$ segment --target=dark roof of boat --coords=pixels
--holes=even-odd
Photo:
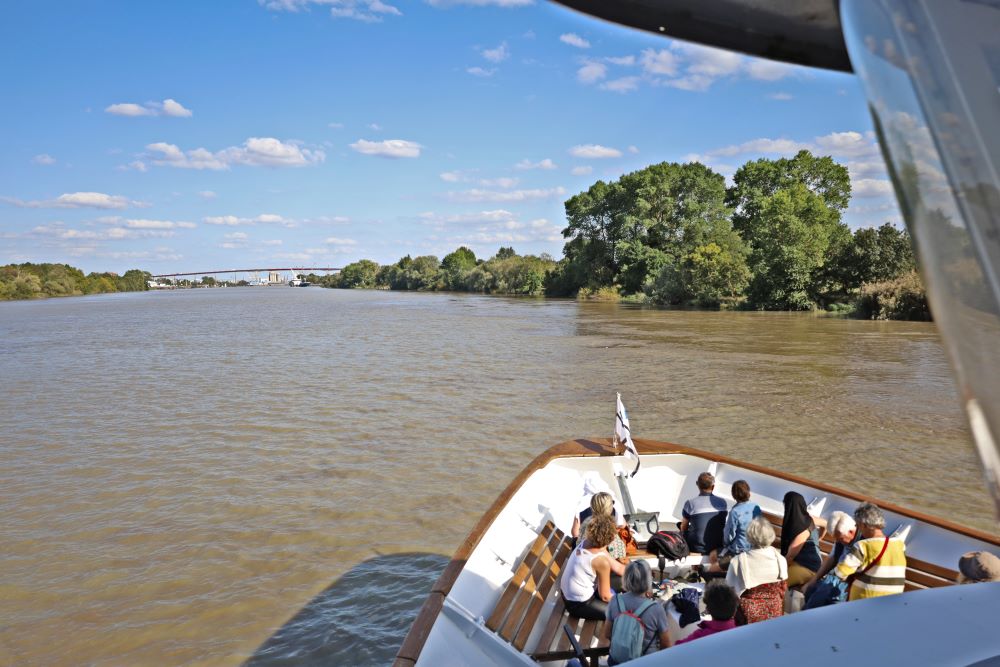
[[[842,32],[837,0],[555,0],[569,7],[600,18],[671,37],[795,64],[848,72],[852,71]]]

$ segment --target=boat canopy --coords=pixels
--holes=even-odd
[[[850,72],[852,68],[844,39],[836,0],[718,0],[711,2],[694,0],[556,0],[561,4],[600,18],[667,36],[799,65]]]

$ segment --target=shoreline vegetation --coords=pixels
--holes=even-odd
[[[439,261],[435,255],[402,258],[394,264],[381,265],[367,258],[347,265],[335,276],[306,275],[308,281],[333,288],[476,292],[489,294],[550,296],[687,308],[762,310],[818,310],[870,319],[931,320],[924,289],[917,272],[908,233],[889,224],[852,231],[841,219],[852,198],[849,170],[829,157],[818,157],[803,149],[793,159],[758,159],[741,165],[728,188],[722,175],[699,163],[660,163],[625,175],[610,183],[600,181],[565,202],[567,225],[562,234],[567,239],[562,258],[516,254],[512,247],[503,247],[490,259],[480,259],[468,248],[462,246]]]
[[[502,295],[545,296],[682,308],[760,310],[817,310],[869,319],[931,320],[925,290],[917,273],[908,233],[889,224],[852,231],[841,219],[852,198],[848,169],[828,156],[818,157],[803,149],[793,158],[752,160],[738,168],[729,187],[722,175],[699,163],[659,163],[622,176],[614,182],[598,181],[564,203],[567,223],[562,257],[519,255],[508,245],[488,259],[477,258],[471,248],[460,247],[439,261],[435,255],[407,256],[387,266],[365,258],[347,265],[337,275],[302,275],[309,282],[329,288],[467,292]],[[122,276],[82,272],[65,264],[28,264],[0,266],[0,300],[147,290],[150,274],[133,268]],[[200,280],[164,281],[178,287],[230,286],[207,276]]]

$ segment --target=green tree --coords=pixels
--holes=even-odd
[[[463,246],[445,256],[441,263],[442,279],[447,289],[458,290],[464,289],[467,276],[477,264],[476,256],[472,250]]]
[[[118,291],[144,291],[148,290],[148,281],[151,280],[151,273],[135,269],[131,269],[118,279]]]
[[[336,282],[337,286],[343,288],[360,288],[367,289],[376,287],[376,280],[380,267],[376,262],[368,259],[363,259],[347,265],[343,267]]]
[[[501,260],[506,259],[517,256],[516,253],[512,247],[502,247],[498,249],[495,258]]]
[[[750,265],[753,274],[748,291],[750,303],[755,307],[767,309],[807,309],[813,305],[813,296],[810,291],[814,272],[822,266],[833,235],[838,233],[840,225],[837,212],[828,207],[820,197],[802,184],[796,184],[764,198],[759,204],[759,211],[754,221],[755,231],[751,244]]]

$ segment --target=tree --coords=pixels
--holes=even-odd
[[[749,301],[754,307],[766,309],[806,309],[814,305],[810,289],[814,272],[822,265],[832,237],[840,227],[837,212],[829,208],[819,196],[800,183],[778,191],[756,202],[759,208],[753,224],[756,229],[751,241],[750,266],[753,275],[748,290]]]
[[[495,255],[496,259],[502,260],[517,256],[516,253],[512,247],[500,247]]]
[[[217,281],[214,277],[208,276],[203,276],[201,280],[202,285],[212,287],[216,286]]]
[[[343,288],[358,288],[368,289],[376,287],[376,280],[380,267],[376,262],[368,259],[363,259],[347,265],[343,267],[336,282],[336,286]]]
[[[726,191],[723,177],[700,163],[660,163],[626,175],[612,183],[597,182],[586,192],[575,196],[566,202],[568,225],[562,234],[570,239],[563,250],[567,261],[549,281],[550,287],[566,287],[574,278],[586,280],[575,286],[599,287],[617,284],[625,294],[639,292],[652,283],[668,265],[679,266],[697,247],[714,242],[722,248],[742,241],[733,234],[725,199]]]
[[[463,246],[445,256],[441,263],[442,279],[447,289],[459,290],[464,288],[465,280],[470,272],[477,264],[476,256],[472,250]]]
[[[135,269],[131,269],[118,279],[118,291],[144,291],[148,290],[148,281],[151,280],[151,273]]]

